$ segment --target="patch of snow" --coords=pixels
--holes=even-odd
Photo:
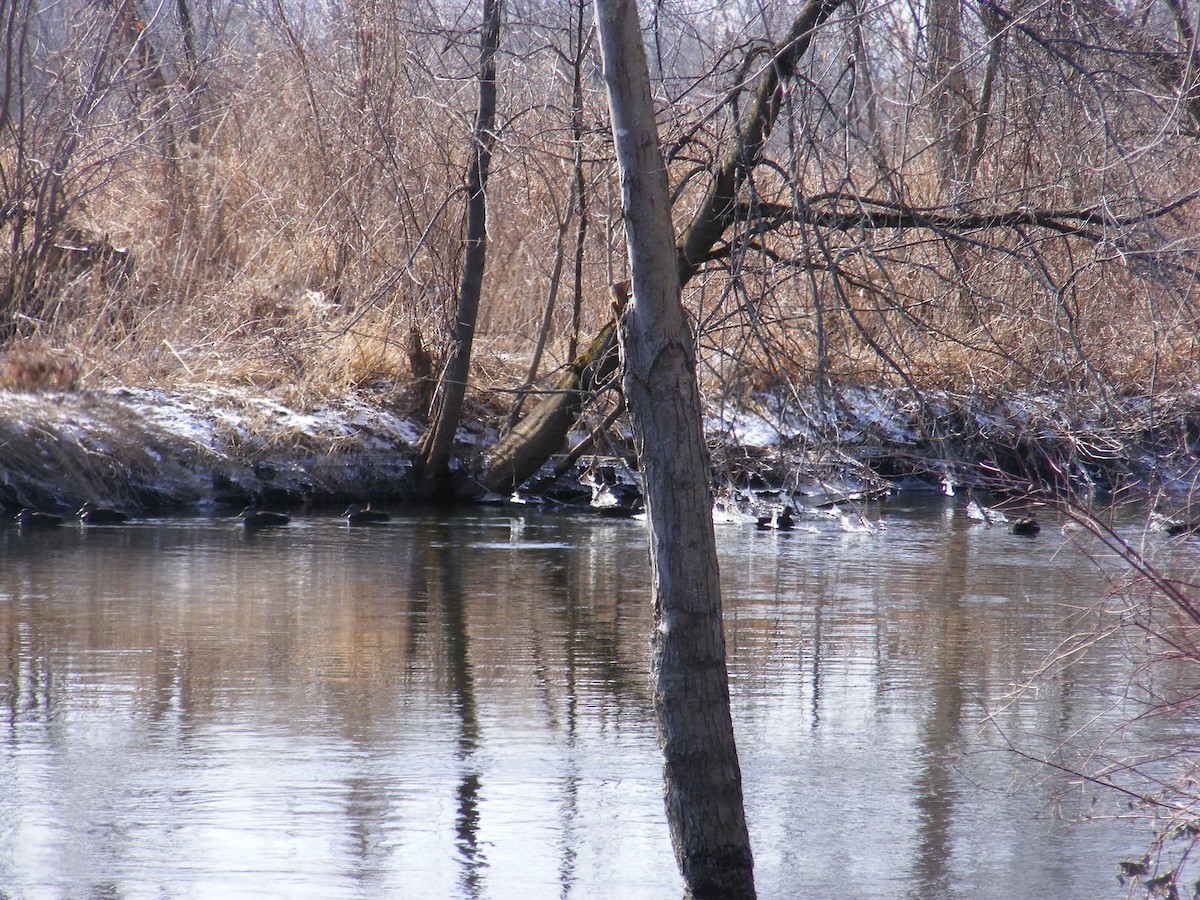
[[[758,414],[743,410],[720,417],[711,416],[706,419],[705,427],[707,432],[728,434],[737,442],[744,446],[761,447],[777,446],[783,440],[778,422],[773,422]]]
[[[989,526],[1008,523],[1009,519],[1003,512],[982,505],[972,498],[966,506],[966,513],[969,518],[975,521],[980,521]]]
[[[743,509],[735,498],[719,497],[714,501],[712,513],[713,524],[756,524],[758,517],[752,513]]]
[[[192,403],[180,397],[169,396],[161,392],[147,389],[127,389],[121,392],[132,399],[128,406],[163,432],[188,439],[196,443],[208,446],[213,442],[214,420],[204,418],[196,408],[198,404]]]

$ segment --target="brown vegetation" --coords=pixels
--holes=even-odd
[[[463,180],[469,156],[477,38],[450,7],[346,3],[334,15],[276,5],[254,12],[217,4],[206,18],[185,1],[157,18],[139,3],[79,3],[42,10],[20,4],[4,14],[7,71],[0,151],[0,303],[6,338],[36,351],[68,347],[82,383],[241,382],[327,396],[375,383],[392,391],[412,382],[406,342],[413,327],[436,358],[446,356],[464,247]],[[898,383],[1000,392],[1019,387],[1147,393],[1196,381],[1195,247],[1196,124],[1190,115],[1189,71],[1167,3],[1129,21],[1105,4],[1081,4],[1070,18],[987,3],[932,7],[928,47],[922,22],[841,2],[801,65],[801,78],[780,90],[781,122],[766,138],[765,163],[744,183],[722,239],[704,260],[686,295],[699,330],[708,393],[799,383]],[[594,50],[581,54],[573,9],[538,9],[534,19],[510,11],[500,57],[498,133],[489,196],[489,256],[477,340],[480,359],[511,360],[476,387],[514,387],[535,344],[559,243],[569,260],[576,192],[586,194],[588,220],[577,276],[581,315],[562,302],[552,313],[543,372],[551,376],[607,316],[606,284],[622,277],[617,189]],[[677,224],[688,221],[731,137],[730,107],[749,98],[727,92],[768,64],[745,40],[764,31],[763,19],[680,11],[656,21],[652,44]],[[572,113],[573,61],[580,60],[581,107]],[[580,150],[582,187],[571,180],[574,150]]]

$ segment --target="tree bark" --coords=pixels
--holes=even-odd
[[[653,671],[659,742],[663,755],[666,810],[677,861],[690,898],[753,898],[753,869],[730,707],[715,539],[711,515],[708,451],[704,440],[693,340],[682,303],[665,166],[660,147],[636,0],[596,0],[596,15],[623,194],[624,213],[634,298],[619,317],[623,383],[644,483],[654,595]]]
[[[435,399],[431,425],[422,442],[421,451],[415,465],[418,493],[429,500],[450,493],[449,464],[455,434],[460,422],[469,374],[471,353],[486,262],[486,190],[493,145],[497,94],[495,57],[498,51],[502,0],[484,0],[480,58],[479,103],[474,130],[474,150],[468,174],[467,197],[467,241],[459,294],[457,318],[448,362]]]

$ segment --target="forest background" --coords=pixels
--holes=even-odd
[[[688,225],[728,156],[745,151],[744,128],[756,83],[772,65],[799,12],[819,8],[811,38],[778,92],[760,158],[741,170],[719,231],[684,280],[706,398],[834,409],[847,387],[897,388],[914,397],[1054,395],[1053,419],[1088,410],[1070,452],[1100,459],[1111,452],[1111,429],[1195,437],[1197,221],[1200,74],[1196,14],[1185,2],[854,3],[659,3],[646,11],[647,40],[677,228]],[[451,346],[466,243],[464,211],[477,96],[479,19],[473,4],[374,1],[60,0],[7,4],[2,14],[3,104],[0,108],[0,326],[3,385],[17,390],[102,385],[245,384],[301,405],[366,389],[379,404],[424,416]],[[475,408],[511,426],[521,390],[547,387],[611,317],[608,285],[626,277],[616,169],[589,3],[508,2],[504,9],[488,197],[488,256],[470,373]]]

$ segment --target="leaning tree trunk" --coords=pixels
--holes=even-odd
[[[845,0],[807,0],[786,35],[773,47],[772,64],[766,66],[753,86],[753,98],[744,121],[740,122],[734,144],[712,171],[707,192],[675,246],[676,265],[681,286],[687,283],[700,269],[737,216],[739,191],[754,168],[758,165],[780,109],[784,81],[793,76],[800,61],[808,52],[815,32]],[[532,409],[524,421],[506,437],[501,453],[490,454],[481,480],[491,491],[511,492],[561,448],[582,404],[582,396],[565,401],[559,391],[580,391],[578,378],[565,378],[556,387],[556,391]],[[566,406],[575,411],[573,415],[559,415]]]
[[[426,499],[444,496],[450,491],[449,464],[455,434],[460,422],[469,374],[471,353],[486,261],[486,190],[494,137],[497,88],[495,59],[499,44],[502,0],[484,0],[479,83],[479,104],[474,130],[474,150],[468,176],[466,249],[460,286],[457,318],[448,362],[435,399],[431,425],[422,442],[415,468],[418,493]]]
[[[681,299],[668,188],[635,0],[596,0],[596,15],[622,188],[624,217],[633,283],[633,301],[618,315],[624,388],[645,488],[654,594],[653,675],[659,742],[664,758],[664,786],[668,821],[677,861],[690,898],[753,898],[753,868],[731,715],[709,480],[709,459],[704,438],[693,341]]]
[[[566,435],[579,417],[584,397],[600,387],[612,377],[617,367],[614,324],[609,322],[586,351],[572,362],[554,384],[550,395],[488,451],[485,470],[481,483],[485,490],[500,493],[510,493],[527,480],[554,454],[561,450]]]

